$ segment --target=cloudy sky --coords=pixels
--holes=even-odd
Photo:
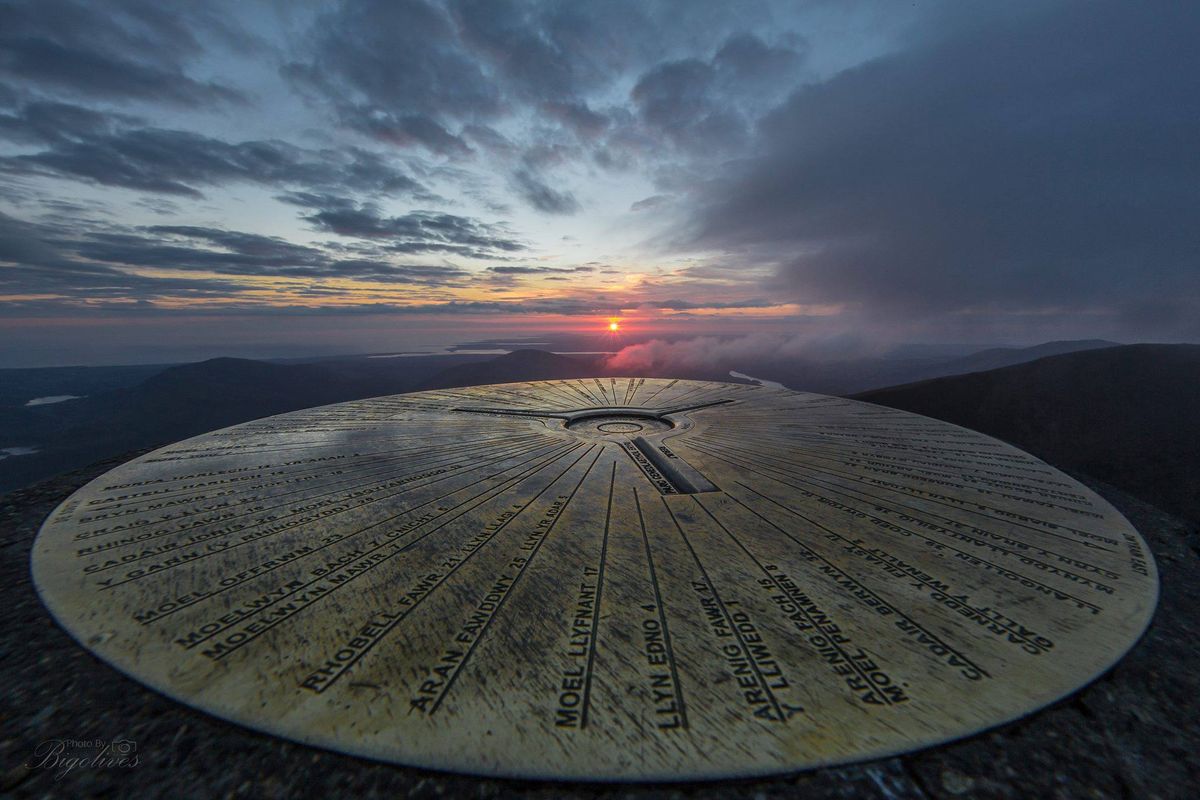
[[[753,333],[900,342],[1029,343],[1057,338],[1107,337],[1123,341],[1198,341],[1200,333],[1200,4],[1173,2],[802,2],[394,0],[339,2],[0,2],[0,365],[152,361],[226,354],[269,356],[383,350],[483,337],[593,330],[617,316],[631,335]]]

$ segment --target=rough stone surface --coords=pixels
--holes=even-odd
[[[669,785],[587,785],[484,780],[384,765],[308,748],[236,728],[161,697],[99,662],[57,627],[39,603],[29,578],[29,550],[42,519],[81,484],[135,455],[128,455],[0,497],[0,588],[7,613],[0,643],[2,698],[0,705],[0,790],[14,797],[293,797],[297,796],[420,797],[499,797],[826,798],[1180,798],[1196,796],[1200,782],[1200,682],[1195,655],[1200,613],[1200,531],[1112,488],[1076,475],[1123,511],[1150,543],[1160,568],[1162,596],[1157,617],[1141,643],[1114,670],[1074,697],[1018,723],[951,745],[894,759],[767,780]],[[38,744],[53,739],[124,739],[136,741],[141,763],[130,769],[76,768],[64,776],[32,765]]]

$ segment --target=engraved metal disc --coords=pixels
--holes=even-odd
[[[885,756],[961,737],[1035,711],[1089,682],[1129,650],[1149,622],[1157,599],[1157,572],[1145,541],[1107,502],[1044,462],[987,436],[929,418],[843,399],[765,387],[667,380],[605,378],[487,386],[362,400],[275,416],[189,439],[133,460],[84,486],[50,515],[31,556],[35,584],[52,613],[82,644],[127,674],[187,704],[253,728],[341,751],[407,764],[493,775],[582,779],[684,779],[765,774]]]

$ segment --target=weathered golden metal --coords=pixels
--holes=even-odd
[[[754,386],[667,380],[602,378],[488,386],[377,398],[278,415],[190,439],[138,458],[82,487],[47,519],[32,552],[34,580],[50,612],[86,647],[129,675],[187,704],[253,728],[329,748],[401,763],[486,774],[581,779],[685,779],[765,774],[883,756],[951,740],[1027,714],[1079,688],[1111,666],[1140,637],[1157,598],[1157,570],[1143,538],[1109,504],[1055,468],[989,437],[924,417],[843,399]]]

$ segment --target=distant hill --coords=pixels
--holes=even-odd
[[[563,355],[537,350],[518,350],[505,355],[446,355],[396,358],[334,357],[293,364],[227,358],[167,367],[114,367],[0,371],[0,493],[129,450],[166,444],[196,434],[261,417],[312,406],[411,391],[504,382],[563,379],[611,374],[604,355]],[[1140,469],[1148,484],[1168,483],[1188,441],[1196,453],[1195,438],[1172,440],[1168,432],[1196,425],[1195,407],[1188,415],[1184,398],[1200,396],[1193,385],[1168,390],[1165,376],[1147,374],[1157,356],[1145,363],[1134,354],[1105,372],[1088,366],[1084,375],[1045,375],[1045,396],[1056,379],[1065,393],[1078,389],[1075,406],[1036,402],[1022,418],[1029,429],[1007,430],[1004,410],[1018,401],[996,396],[969,418],[963,408],[977,402],[979,388],[936,390],[906,387],[871,393],[890,405],[888,391],[919,398],[931,416],[959,414],[954,420],[1008,439],[1056,463],[1076,466],[1116,485],[1128,486],[1103,467],[1121,450],[1112,438],[1128,424],[1120,415],[1137,409],[1140,416],[1169,412],[1161,430],[1139,422],[1147,438],[1129,438],[1131,448],[1144,448],[1146,455],[1124,455],[1126,465]],[[938,370],[975,370],[1061,350],[1079,351],[1034,362],[1056,363],[1055,358],[1089,357],[1109,364],[1110,354],[1143,352],[1120,345],[1098,350],[1109,342],[1052,342],[1033,348],[997,348],[966,357],[847,361],[812,364],[774,361],[681,369],[666,365],[643,376],[729,381],[728,368],[807,391],[844,394],[941,374]],[[1076,430],[1069,423],[1087,412],[1098,416],[1100,431]],[[86,395],[64,402],[27,406],[30,399],[59,395]],[[1010,380],[1018,387],[1033,379],[1018,375]],[[1180,375],[1197,375],[1196,366],[1180,368]],[[1087,445],[1087,435],[1101,435],[1102,442]],[[1045,421],[1033,412],[1040,405],[1049,416]],[[1133,397],[1113,399],[1127,388]],[[15,454],[5,457],[5,448],[21,448]]]
[[[992,348],[954,359],[930,369],[931,374],[924,375],[921,379],[963,374],[1007,367],[1040,359],[1046,357],[1084,351],[1122,346],[1118,343],[1104,340],[1065,340],[1045,343],[1035,346],[1020,348],[1008,347]]]
[[[34,453],[0,458],[0,493],[122,452],[159,445],[245,421],[299,409],[362,398],[406,392],[451,365],[461,365],[487,357],[450,355],[409,358],[376,359],[353,357],[298,364],[283,364],[235,358],[222,358],[152,370],[148,376],[122,368],[95,368],[95,373],[82,373],[83,389],[65,373],[45,377],[36,370],[6,370],[8,374],[31,373],[27,384],[10,383],[7,388],[8,403],[0,402],[0,448],[16,447],[37,449]],[[48,391],[51,386],[60,394],[87,394],[80,399],[31,407],[24,406],[32,392]],[[118,388],[96,390],[107,381]],[[103,370],[115,371],[106,377]]]
[[[7,406],[23,406],[29,401],[40,397],[55,396],[86,396],[135,385],[171,366],[167,364],[148,365],[86,367],[12,368],[0,370],[0,408]]]
[[[732,368],[757,377],[778,382],[792,389],[828,394],[845,395],[927,379],[987,370],[1028,362],[1047,356],[1120,345],[1102,340],[1079,340],[1075,341],[1056,341],[1029,347],[1013,347],[991,348],[966,356],[923,356],[907,355],[839,360],[780,359],[773,355],[766,355],[761,361],[749,360]]]
[[[418,388],[425,390],[523,381],[554,380],[595,376],[603,373],[605,356],[566,356],[535,349],[520,349],[485,362],[468,364],[451,367],[429,378]]]
[[[1014,366],[870,391],[855,395],[859,399],[946,420],[1003,439],[1055,465],[1075,469],[1112,484],[1191,521],[1200,521],[1200,345],[1128,345],[1057,355]]]

